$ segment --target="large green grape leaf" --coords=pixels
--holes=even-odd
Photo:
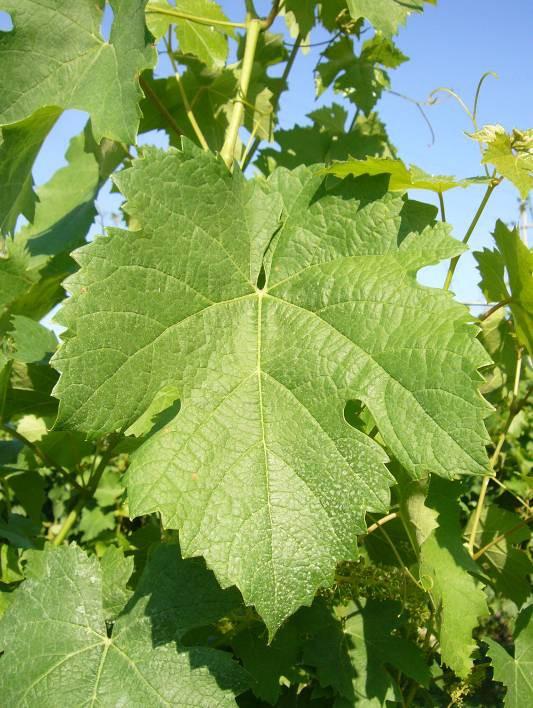
[[[488,654],[491,659],[494,670],[494,680],[503,683],[507,689],[504,704],[506,708],[523,708],[533,703],[533,605],[528,605],[517,618],[514,635],[515,648],[513,657],[499,644],[491,639],[484,639],[489,647]]]
[[[43,107],[71,108],[86,111],[91,115],[96,142],[105,137],[126,143],[135,143],[140,116],[138,104],[142,95],[138,83],[139,73],[155,64],[156,54],[145,29],[144,14],[145,0],[109,0],[115,16],[108,43],[100,35],[101,11],[99,3],[92,0],[78,0],[74,3],[69,0],[0,0],[0,10],[10,13],[14,26],[13,31],[0,33],[0,125],[10,125],[24,120]]]
[[[398,32],[401,25],[405,24],[408,17],[412,12],[420,12],[423,10],[424,2],[435,4],[437,0],[410,0],[407,3],[402,0],[347,0],[348,8],[354,20],[364,17],[372,24],[377,31],[381,31],[386,35],[392,35]]]
[[[519,341],[527,347],[530,353],[533,353],[533,253],[521,239],[517,228],[510,230],[502,221],[498,220],[493,235],[498,250],[485,249],[474,253],[482,279],[479,284],[488,301],[509,301]]]
[[[176,546],[158,547],[148,564],[135,595],[122,611],[110,630],[103,604],[102,575],[98,559],[88,557],[75,545],[56,549],[46,548],[32,566],[30,576],[18,590],[0,624],[0,647],[5,651],[0,663],[3,702],[7,705],[50,707],[59,705],[146,706],[186,705],[199,707],[235,705],[234,696],[245,688],[244,673],[227,653],[207,648],[184,649],[178,640],[185,630],[216,620],[234,604],[235,593],[223,594],[212,577],[198,561],[182,561]]]
[[[533,188],[533,129],[522,131],[515,128],[510,135],[500,124],[495,125],[487,125],[478,131],[470,135],[471,138],[485,145],[483,152],[482,162],[492,164],[500,174],[508,179],[515,185],[524,200]]]
[[[45,139],[60,114],[60,110],[56,108],[46,108],[38,111],[28,118],[15,125],[6,127],[0,131],[0,183],[2,187],[0,194],[0,232],[5,233],[13,233],[19,214],[24,215],[29,221],[33,221],[36,201],[33,185],[32,170],[35,159],[40,150]]]
[[[82,268],[67,285],[75,295],[66,302],[61,319],[70,331],[53,364],[63,373],[56,394],[61,401],[57,425],[78,428],[95,435],[128,427],[148,409],[160,390],[173,385],[181,394],[181,412],[138,449],[128,475],[129,506],[133,516],[159,510],[166,527],[179,528],[184,555],[204,555],[222,584],[237,584],[247,603],[255,604],[271,632],[300,605],[310,603],[317,587],[331,583],[336,560],[356,556],[356,534],[365,530],[364,512],[387,510],[392,477],[385,467],[386,454],[373,440],[347,423],[342,413],[347,400],[359,399],[367,405],[387,445],[413,476],[486,472],[484,417],[487,407],[477,391],[477,367],[489,363],[465,309],[446,293],[417,285],[417,269],[463,251],[443,224],[411,232],[403,198],[385,192],[384,179],[346,180],[328,192],[317,169],[277,170],[268,181],[246,181],[239,172],[231,176],[222,162],[187,143],[182,151],[150,149],[116,180],[128,200],[125,208],[139,228],[129,232],[114,229],[76,254]]]
[[[349,175],[356,176],[366,174],[372,175],[381,174],[389,174],[389,190],[394,191],[405,191],[409,189],[421,189],[440,193],[456,187],[467,187],[473,184],[489,183],[490,179],[485,177],[478,177],[459,179],[452,176],[432,175],[413,165],[407,166],[399,159],[384,157],[367,157],[363,160],[359,159],[351,159],[341,162],[336,162],[326,168],[326,172],[342,177]]]
[[[476,646],[472,636],[473,629],[478,626],[480,618],[488,616],[487,602],[484,592],[471,573],[479,573],[479,570],[462,543],[462,534],[459,516],[459,505],[456,499],[458,492],[456,485],[441,479],[432,478],[427,505],[438,512],[438,526],[421,545],[420,560],[420,579],[431,595],[436,612],[436,627],[439,640],[442,660],[460,677],[466,677],[472,669],[472,654]]]

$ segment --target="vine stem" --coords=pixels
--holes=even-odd
[[[528,525],[533,519],[533,516],[529,516],[505,532],[499,535],[484,546],[473,554],[473,559],[476,560],[483,555],[492,547],[507,537],[511,535],[521,528]]]
[[[88,486],[83,491],[74,507],[65,518],[58,533],[54,538],[52,543],[56,546],[61,545],[68,535],[84,507],[88,497],[92,496],[97,488],[104,471],[113,453],[115,447],[119,440],[119,436],[114,436],[110,442],[108,448],[101,458],[99,463],[90,479]]]
[[[158,14],[192,22],[198,24],[209,26],[216,26],[230,28],[247,28],[246,23],[237,23],[228,21],[202,17],[180,11],[170,6],[167,8],[160,8],[155,6],[147,7],[146,14]]]
[[[276,95],[273,101],[273,113],[278,109],[281,93],[291,71],[298,52],[301,46],[302,40],[302,36],[299,34],[293,46],[282,75],[280,78],[280,90]],[[243,172],[247,168],[256,152],[261,142],[260,138],[256,136],[250,149],[249,149],[243,162],[242,168]]]
[[[491,195],[495,188],[499,184],[499,180],[493,179],[487,188],[483,198],[471,222],[463,239],[463,244],[467,244],[480,218]],[[460,257],[460,254],[451,259],[450,263],[443,287],[444,290],[448,290],[449,288]]]
[[[169,27],[168,37],[165,41],[165,44],[170,61],[175,74],[175,77],[183,104],[189,122],[201,146],[205,151],[209,151],[209,146],[201,129],[197,121],[181,79],[178,66],[173,56],[172,39],[171,28]]]
[[[243,121],[244,113],[244,103],[246,100],[251,77],[257,44],[262,27],[262,21],[257,19],[251,19],[247,25],[246,41],[241,72],[240,76],[238,93],[227,131],[223,147],[220,154],[229,169],[232,169],[234,158],[235,148],[237,141],[239,131]]]
[[[383,525],[394,519],[398,518],[398,512],[393,512],[385,516],[380,519],[367,528],[366,535],[368,535],[372,533]]]
[[[503,307],[504,307],[512,302],[512,298],[508,298],[494,305],[488,310],[486,312],[479,316],[478,320],[483,321],[489,318],[490,316]]]
[[[177,136],[181,136],[182,132],[173,117],[163,103],[159,99],[156,93],[152,89],[145,79],[140,75],[139,81],[140,85],[148,99],[153,103],[156,108],[176,134]]]
[[[518,396],[522,362],[522,347],[518,349],[517,361],[511,406],[509,414],[503,430],[501,432],[493,454],[490,459],[489,466],[492,474],[484,476],[479,496],[475,510],[470,534],[467,547],[470,554],[474,559],[474,546],[488,487],[491,479],[494,475],[494,470],[496,465],[508,431],[516,413],[515,403]]]

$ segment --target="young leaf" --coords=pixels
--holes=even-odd
[[[96,558],[88,558],[83,551],[73,545],[55,549],[45,548],[31,575],[18,590],[0,624],[0,645],[5,651],[0,661],[3,700],[9,705],[22,704],[49,707],[61,704],[146,705],[234,706],[234,696],[245,688],[243,672],[226,653],[206,648],[184,649],[178,641],[184,630],[207,622],[227,607],[227,601],[209,573],[191,561],[180,561],[177,546],[159,548],[150,560],[136,593],[115,622],[109,636],[106,627],[100,566]]]
[[[389,174],[389,191],[406,191],[410,189],[419,189],[442,193],[452,188],[461,187],[465,188],[473,184],[489,183],[489,178],[479,177],[460,179],[451,176],[431,175],[413,165],[407,166],[399,159],[384,157],[367,157],[363,160],[352,159],[342,162],[335,162],[324,170],[341,178],[351,175],[356,176],[366,174],[370,175]]]
[[[12,328],[9,333],[14,349],[11,355],[18,361],[26,363],[37,362],[45,358],[47,354],[53,353],[57,346],[57,340],[53,332],[34,320],[21,316],[14,316],[11,320],[11,324]]]
[[[498,220],[493,234],[498,250],[493,251],[485,249],[481,252],[474,253],[482,279],[479,285],[489,302],[493,300],[497,302],[509,300],[517,334],[519,341],[527,347],[530,353],[533,353],[533,253],[521,240],[517,229],[509,230],[503,222]],[[505,277],[504,268],[507,274],[508,286]]]
[[[310,603],[317,588],[331,582],[336,561],[356,556],[355,534],[364,530],[366,510],[387,511],[391,480],[384,452],[372,439],[347,424],[342,414],[347,399],[363,400],[387,444],[413,477],[432,472],[447,477],[459,473],[484,473],[486,460],[483,418],[487,406],[476,391],[477,367],[488,363],[465,309],[444,292],[421,287],[415,282],[418,268],[462,251],[443,224],[412,233],[403,231],[403,198],[384,193],[383,179],[346,181],[329,193],[316,169],[277,170],[268,182],[246,181],[238,171],[232,177],[220,160],[187,144],[181,152],[150,150],[117,180],[128,201],[125,208],[140,228],[130,232],[115,230],[77,253],[82,270],[70,280],[71,298],[61,312],[70,333],[53,363],[63,374],[56,392],[62,403],[57,425],[80,428],[94,434],[128,427],[147,410],[160,389],[171,384],[181,391],[180,414],[138,449],[127,477],[130,512],[135,515],[160,510],[165,526],[178,529],[185,555],[204,555],[223,585],[237,584],[247,603],[254,603],[272,633],[299,605]]]
[[[212,0],[179,0],[172,6],[164,0],[149,0],[146,7],[147,25],[157,39],[165,35],[170,25],[174,23],[180,51],[184,54],[190,54],[195,56],[207,66],[220,69],[226,64],[228,53],[228,42],[225,35],[235,36],[234,28],[215,25],[203,24],[158,12],[167,9],[176,10],[186,14],[216,21],[228,22],[228,19],[218,4]]]
[[[397,33],[401,25],[405,24],[408,16],[413,12],[420,12],[423,10],[424,2],[435,4],[437,0],[410,0],[408,3],[401,0],[347,0],[348,8],[354,20],[364,17],[372,24],[377,31],[380,31],[389,36]]]
[[[459,517],[459,506],[456,500],[457,486],[439,478],[432,478],[427,505],[438,512],[438,527],[424,542],[421,547],[420,566],[420,578],[424,586],[431,594],[436,611],[436,622],[442,659],[459,677],[464,678],[469,674],[472,668],[471,656],[476,646],[471,633],[478,625],[479,619],[488,615],[487,602],[483,591],[470,573],[479,571],[461,541],[462,532]]]
[[[72,108],[89,112],[92,119],[95,137],[98,143],[104,137],[127,143],[135,143],[140,114],[138,103],[142,95],[138,83],[139,73],[155,65],[156,55],[145,30],[144,9],[147,0],[111,0],[114,17],[109,43],[100,37],[101,9],[95,0],[57,0],[53,3],[42,3],[37,0],[0,0],[0,10],[10,13],[14,26],[13,31],[0,33],[0,125],[11,125],[24,120],[43,107]]]
[[[533,624],[532,619],[533,605],[529,605],[519,615],[516,622],[514,637],[515,646],[514,657],[510,656],[506,650],[498,643],[490,639],[484,639],[489,647],[488,654],[491,659],[494,670],[494,680],[503,683],[507,689],[505,700],[505,708],[523,708],[533,703]]]
[[[4,243],[4,247],[0,252],[0,319],[18,297],[25,293],[38,279],[38,273],[24,244],[20,241],[7,238]]]
[[[529,191],[533,189],[533,129],[522,131],[515,129],[509,135],[501,125],[495,125],[486,125],[481,130],[469,135],[473,139],[485,145],[482,162],[492,164],[500,174],[508,179],[517,187],[522,199],[526,199]]]

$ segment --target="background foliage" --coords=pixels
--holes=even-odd
[[[407,60],[393,40],[413,12],[424,12],[425,1],[284,0],[259,19],[252,1],[238,3],[230,20],[213,0],[110,0],[114,23],[106,41],[100,32],[105,1],[2,0],[14,28],[0,34],[0,421],[0,684],[5,705],[386,706],[530,706],[533,701],[533,645],[530,602],[531,394],[530,356],[533,350],[533,257],[518,227],[497,221],[492,248],[474,254],[487,307],[476,319],[446,292],[417,285],[418,269],[449,258],[445,291],[485,206],[504,179],[516,186],[526,211],[533,170],[533,131],[477,123],[482,76],[471,107],[454,95],[473,123],[470,138],[481,146],[479,176],[434,175],[401,160],[377,112],[381,95],[392,87],[394,70]],[[308,115],[312,123],[281,130],[276,120],[297,52],[308,50],[316,26],[328,34],[314,72],[318,96],[331,86],[338,98]],[[35,160],[61,112],[72,107],[88,113],[87,126],[69,145],[66,166],[36,190],[31,177]],[[95,199],[110,176],[124,197],[120,226],[80,250],[96,214]],[[446,222],[445,193],[477,184],[486,190],[460,245]],[[167,131],[170,151],[136,147],[137,136],[155,129]],[[40,320],[61,303],[58,321],[68,328],[62,342]],[[437,194],[441,210],[407,197],[413,188]],[[285,35],[271,32],[278,15],[287,22]]]

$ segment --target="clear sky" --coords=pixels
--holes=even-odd
[[[424,14],[412,15],[396,39],[398,46],[411,60],[390,73],[394,91],[424,101],[432,90],[440,86],[452,87],[471,106],[477,82],[485,71],[495,71],[500,79],[488,78],[483,87],[478,116],[480,124],[500,123],[508,129],[533,127],[533,0],[440,0],[436,6],[427,5]],[[415,105],[396,96],[384,94],[377,108],[402,159],[432,172],[462,177],[481,174],[478,145],[467,138],[464,133],[471,130],[470,120],[453,99],[446,98],[426,110],[436,136],[435,143],[430,146],[430,133]],[[280,120],[283,127],[306,122],[305,115],[316,107],[312,71],[322,47],[316,47],[298,57],[290,81],[290,91],[282,96]],[[82,129],[87,116],[77,111],[68,111],[62,117],[47,140],[35,165],[34,176],[37,185],[46,181],[64,162],[64,155],[69,139]],[[512,186],[503,183],[495,191],[471,240],[474,250],[490,244],[490,235],[497,217],[508,223],[518,219],[518,194]],[[457,238],[462,238],[484,192],[484,187],[472,187],[467,190],[457,189],[446,193],[446,213]],[[481,297],[476,285],[478,276],[472,257],[466,254],[461,260],[452,288],[463,302],[478,302]],[[104,188],[97,201],[105,223],[110,223],[111,212],[116,211],[121,199]],[[225,0],[221,3],[231,20],[241,20],[242,0]],[[442,265],[423,275],[423,281],[439,286],[443,282],[446,266]],[[256,8],[266,14],[270,0],[256,0]],[[418,199],[435,202],[432,193],[412,193]],[[272,31],[284,31],[284,21],[277,19]],[[320,42],[325,36],[319,32],[311,34],[311,42]],[[6,18],[0,12],[0,29],[7,29]],[[330,103],[333,97],[328,92],[319,103]],[[149,141],[162,143],[158,136],[151,135]],[[99,225],[91,229],[92,233],[102,230]]]

